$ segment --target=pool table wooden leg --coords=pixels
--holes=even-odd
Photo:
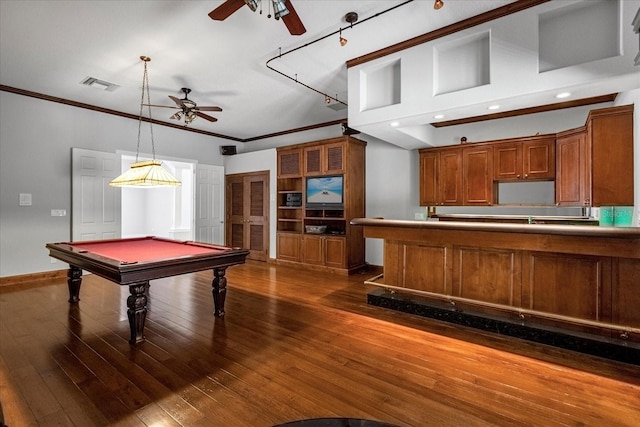
[[[67,274],[68,281],[67,279],[69,294],[69,303],[76,303],[80,300],[79,295],[82,279],[82,269],[75,266],[70,265]]]
[[[127,299],[127,312],[130,328],[130,338],[129,342],[132,344],[136,344],[144,341],[144,334],[143,334],[147,311],[147,290],[149,286],[148,281],[129,285],[130,295]]]
[[[227,267],[219,267],[213,269],[214,276],[212,284],[213,289],[212,289],[214,304],[214,316],[219,317],[224,316],[225,312],[224,305],[225,307],[226,290],[227,280],[225,276],[226,270]]]

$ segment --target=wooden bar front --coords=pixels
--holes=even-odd
[[[365,238],[384,238],[384,272],[382,277],[370,283],[395,291],[415,294],[430,300],[448,303],[458,309],[537,327],[559,329],[571,333],[587,334],[640,344],[640,229],[590,226],[518,224],[467,222],[409,221],[360,218],[352,221],[353,225],[363,226]]]

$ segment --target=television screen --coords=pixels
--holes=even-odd
[[[306,206],[309,208],[343,208],[343,175],[334,175],[329,176],[307,177],[306,182]]]

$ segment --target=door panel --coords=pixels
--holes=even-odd
[[[197,188],[196,201],[197,206],[196,213],[196,240],[202,242],[223,245],[225,241],[224,234],[224,168],[220,166],[214,166],[197,164],[196,169],[196,190]]]
[[[228,206],[227,211],[228,225],[231,229],[231,246],[242,247],[250,251],[248,258],[265,261],[269,250],[268,239],[269,185],[269,171],[263,171],[254,173],[228,175],[226,179],[227,199]]]
[[[120,174],[120,165],[119,158],[116,154],[82,149],[72,148],[72,221],[71,240],[75,241],[86,240],[96,240],[117,238],[121,237],[121,193],[118,188],[109,186],[109,182]]]

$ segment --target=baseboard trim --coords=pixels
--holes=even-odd
[[[26,283],[36,283],[49,281],[63,279],[67,277],[67,269],[62,270],[56,270],[29,274],[12,276],[0,277],[0,286],[5,286],[18,285]]]

